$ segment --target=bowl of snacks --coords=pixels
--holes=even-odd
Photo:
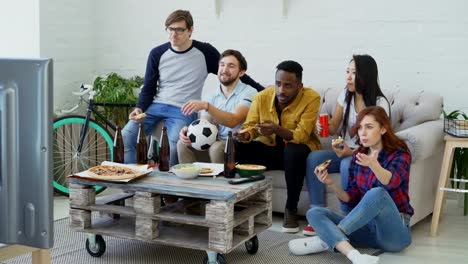
[[[180,178],[185,179],[191,179],[195,178],[200,174],[201,168],[198,166],[191,163],[187,163],[185,164],[178,164],[173,166],[171,170],[174,174]]]
[[[249,177],[262,174],[266,169],[266,167],[262,165],[250,164],[238,164],[237,166],[236,164],[237,173],[242,177]]]

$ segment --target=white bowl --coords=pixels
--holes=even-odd
[[[172,167],[172,171],[174,174],[180,178],[185,179],[191,179],[196,178],[200,173],[201,169],[199,166],[189,163],[185,163],[187,164],[179,164]]]

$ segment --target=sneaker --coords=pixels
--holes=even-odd
[[[300,228],[299,227],[297,214],[297,210],[298,209],[294,210],[285,209],[284,218],[283,223],[282,232],[289,233],[295,233],[299,232]]]
[[[290,240],[288,244],[289,250],[293,255],[304,255],[322,252],[328,249],[328,247],[318,236],[314,236],[316,237],[304,238]]]
[[[303,235],[311,236],[315,236],[316,234],[315,230],[309,225],[307,225],[303,230]]]

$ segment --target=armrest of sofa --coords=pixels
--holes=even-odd
[[[428,121],[406,129],[400,131],[395,134],[406,142],[411,152],[412,156],[412,162],[425,159],[433,154],[443,150],[444,144],[443,119],[439,119],[441,120]]]

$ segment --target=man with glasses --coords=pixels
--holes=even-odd
[[[151,50],[147,63],[143,89],[140,94],[136,108],[129,115],[130,120],[123,130],[125,150],[125,163],[136,163],[136,154],[135,149],[139,122],[143,122],[146,135],[150,134],[159,121],[164,121],[167,128],[171,152],[171,165],[177,164],[177,142],[179,138],[179,131],[197,118],[197,112],[186,116],[181,111],[181,105],[190,100],[200,100],[203,86],[206,78],[209,73],[217,74],[220,54],[212,45],[190,39],[193,32],[193,19],[189,11],[181,10],[176,10],[167,17],[165,24],[170,41]],[[245,83],[259,90],[264,88],[245,74],[241,79]],[[142,112],[146,113],[146,117],[140,117]]]

